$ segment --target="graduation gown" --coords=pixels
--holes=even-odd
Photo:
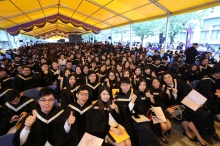
[[[12,81],[10,77],[4,76],[6,77],[1,78],[0,80],[1,84],[2,82],[1,87],[5,89],[7,88],[10,88],[12,83]]]
[[[19,115],[23,112],[27,112],[28,113],[30,112],[38,106],[34,99],[27,97],[21,96],[20,99],[20,101],[18,105],[14,105],[7,102],[5,104],[2,108],[2,116],[0,122],[0,131],[2,134],[6,134],[9,130],[11,127],[15,126],[15,125],[17,122],[10,123],[11,118],[15,115],[21,116]]]
[[[86,83],[84,78],[82,74],[79,75],[75,74],[76,75],[76,79],[77,85],[85,85]]]
[[[214,78],[210,75],[208,76],[207,76],[203,78],[200,81],[197,86],[197,91],[203,95],[203,96],[207,98],[207,105],[210,111],[214,114],[218,114],[219,106],[219,100],[217,96],[218,95],[215,95],[217,87],[216,89],[216,79]]]
[[[135,134],[135,132],[139,131],[141,140],[141,144],[139,145],[143,146],[148,145],[149,143],[153,143],[151,144],[159,146],[161,145],[158,141],[155,135],[151,129],[149,123],[144,122],[140,123],[136,123],[131,117],[133,114],[134,111],[136,115],[137,114],[140,114],[145,115],[144,110],[143,102],[142,102],[139,94],[136,90],[130,89],[127,94],[126,94],[121,91],[120,92],[115,98],[115,103],[118,107],[120,113],[118,119],[116,119],[117,122],[123,126],[124,126],[130,136],[132,143],[132,145],[137,145],[137,138]],[[137,96],[134,106],[132,110],[129,109],[129,104],[131,100],[131,95],[134,94]]]
[[[13,82],[15,83],[13,84],[14,88],[15,88],[20,92],[24,91],[28,89],[35,88],[40,84],[42,76],[38,73],[36,73],[32,76],[30,75],[26,76],[18,74],[14,79]]]
[[[75,97],[76,99],[75,93],[76,95],[76,88],[75,90],[76,86],[72,87],[74,88],[70,88],[72,89],[70,90],[65,87],[63,89],[61,92],[60,97],[61,95],[61,107],[65,109],[68,105],[76,101]]]
[[[96,102],[93,106],[87,113],[87,120],[88,118],[90,122],[86,122],[86,131],[91,134],[100,138],[105,139],[105,138],[108,133],[110,129],[110,125],[108,124],[109,118],[109,113],[108,108],[104,107],[104,111],[101,111],[98,106],[98,102]]]
[[[38,86],[44,87],[49,86],[53,84],[53,74],[49,69],[47,74],[43,74],[45,73],[43,71],[39,72],[41,73],[42,80],[41,78],[41,84]]]
[[[37,108],[36,111],[36,116],[37,114],[36,120],[32,126],[31,127],[30,132],[26,141],[23,146],[43,146],[48,141],[51,145],[56,146],[60,146],[63,142],[63,136],[65,132],[63,127],[64,125],[62,122],[62,118],[64,110],[58,107],[53,107],[49,114],[47,114],[47,115],[42,112],[40,108]],[[14,146],[20,146],[20,134],[22,130],[25,126],[24,123],[26,119],[32,113],[29,113],[23,121],[21,126],[14,136],[13,141]]]
[[[63,123],[65,123],[69,116],[71,111],[73,111],[73,115],[74,115],[76,119],[74,123],[74,124],[71,125],[71,129],[69,133],[65,134],[64,138],[64,142],[65,144],[70,146],[74,146],[78,145],[78,144],[82,138],[84,134],[85,133],[87,128],[86,127],[88,122],[89,124],[90,120],[91,119],[87,119],[86,116],[88,112],[87,112],[90,108],[94,107],[88,103],[87,103],[81,107],[76,101],[75,103],[69,104],[65,109],[63,119]]]
[[[94,101],[98,99],[98,95],[99,89],[101,86],[101,84],[99,83],[90,83],[86,84],[90,89],[92,93],[92,94],[90,97],[92,98],[88,99]]]

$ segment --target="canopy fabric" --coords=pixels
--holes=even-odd
[[[165,17],[169,14],[174,15],[202,9],[216,6],[220,4],[220,0],[149,0],[31,0],[27,1],[15,0],[0,0],[0,29],[4,29],[8,31],[11,35],[16,35],[20,33],[29,35],[34,36],[38,36],[46,32],[60,30],[71,33],[78,32],[84,33],[89,32],[99,33],[100,30],[122,25]],[[44,29],[45,26],[48,29]]]

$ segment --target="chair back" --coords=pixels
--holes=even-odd
[[[13,146],[12,141],[12,140],[14,136],[14,134],[7,134],[0,137],[0,146]]]
[[[53,89],[53,90],[57,88],[57,86],[55,85],[50,85],[52,86],[47,86],[52,89]]]
[[[35,88],[31,89],[25,90],[23,95],[27,97],[30,97],[35,99],[35,101],[38,97],[39,90]]]

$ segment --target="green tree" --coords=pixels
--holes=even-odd
[[[179,15],[173,16],[170,17],[169,30],[168,34],[170,39],[170,43],[173,43],[174,41],[175,36],[181,31],[184,30],[186,31],[190,25],[193,29],[194,27],[199,25],[200,26],[201,19],[204,17],[206,10],[202,10],[204,11],[200,11],[188,13]],[[161,29],[160,31],[165,33],[165,29],[166,25],[165,26],[166,21],[160,21],[163,23],[160,23]]]
[[[153,20],[155,21],[151,21],[142,23],[137,23],[132,26],[132,29],[135,33],[135,35],[140,37],[141,39],[142,44],[144,42],[142,41],[150,36],[154,35],[154,33],[158,30],[157,26],[159,25],[161,24],[159,24],[161,20]]]

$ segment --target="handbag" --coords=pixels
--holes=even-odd
[[[185,109],[185,106],[183,105],[176,105],[171,107],[169,107],[175,110],[173,111],[175,112],[171,113],[167,110],[171,115],[173,117],[177,119],[177,120],[181,120],[182,118],[182,113]]]

